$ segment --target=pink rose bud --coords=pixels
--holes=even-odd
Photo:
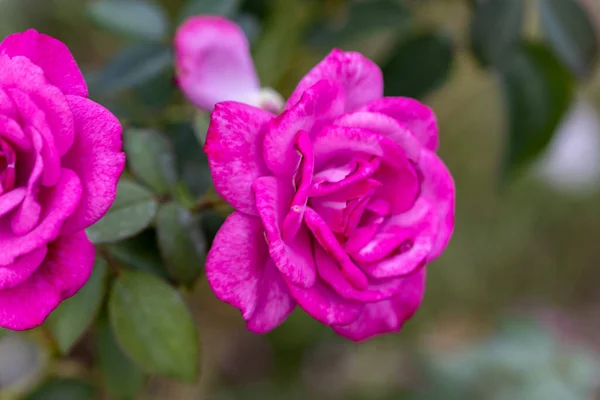
[[[288,101],[285,110],[278,116],[240,102],[228,101],[216,104],[212,114],[205,147],[216,191],[237,210],[230,215],[218,233],[208,256],[206,267],[209,284],[220,299],[240,309],[249,329],[258,333],[268,332],[282,323],[297,304],[315,319],[333,328],[337,333],[355,341],[390,332],[397,332],[419,307],[425,290],[426,265],[438,257],[447,246],[454,228],[455,187],[450,173],[435,153],[438,145],[438,130],[435,116],[429,108],[413,99],[397,97],[383,97],[383,78],[378,66],[358,53],[335,50],[304,77]],[[198,84],[198,93],[208,94],[214,86],[200,87],[211,78],[208,72]],[[237,74],[239,80],[251,70],[248,57]],[[214,57],[213,69],[217,70],[224,58]]]
[[[7,37],[0,45],[0,327],[22,330],[39,326],[60,302],[73,295],[84,285],[90,275],[94,261],[94,249],[83,230],[102,217],[114,201],[117,181],[124,167],[125,157],[121,150],[121,127],[117,118],[104,108],[88,99],[87,86],[73,57],[66,46],[54,38],[30,30]]]
[[[179,27],[175,39],[177,82],[188,99],[200,109],[211,111],[216,103],[228,100],[238,101],[271,111],[278,112],[283,108],[283,100],[279,94],[268,88],[262,89],[250,54],[249,44],[242,29],[233,22],[219,16],[198,16],[190,18]]]

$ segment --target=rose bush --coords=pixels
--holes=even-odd
[[[0,45],[0,327],[18,330],[28,329],[39,325],[60,302],[76,293],[88,279],[94,262],[94,249],[83,230],[101,218],[115,199],[117,181],[124,167],[125,157],[121,150],[121,127],[118,120],[108,110],[88,99],[87,86],[77,64],[66,46],[54,38],[30,30],[7,37]]]
[[[420,306],[425,287],[426,265],[440,255],[446,246],[453,232],[455,191],[452,177],[435,152],[438,145],[438,131],[435,116],[429,108],[413,99],[383,97],[383,78],[378,66],[358,53],[335,50],[303,78],[288,100],[284,111],[278,116],[244,103],[229,101],[218,103],[212,113],[205,147],[216,191],[237,210],[227,218],[215,239],[206,264],[208,281],[218,298],[240,309],[249,329],[256,332],[267,332],[282,323],[297,304],[317,320],[332,327],[338,333],[357,342],[382,333],[398,331]]]

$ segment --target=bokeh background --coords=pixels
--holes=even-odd
[[[429,266],[427,293],[422,308],[400,333],[357,344],[338,338],[329,330],[298,310],[276,331],[262,337],[247,332],[237,311],[215,299],[202,276],[186,297],[199,325],[202,369],[196,385],[134,373],[136,367],[123,362],[115,390],[107,394],[94,337],[103,326],[87,333],[66,355],[57,351],[45,328],[26,333],[0,333],[0,399],[86,399],[105,398],[241,400],[247,399],[384,400],[512,399],[577,400],[600,399],[600,111],[600,68],[594,63],[600,35],[600,1],[578,0],[586,20],[579,13],[557,12],[568,34],[549,35],[543,24],[540,10],[562,2],[551,0],[506,0],[505,4],[524,4],[526,10],[521,27],[502,6],[477,22],[477,10],[490,0],[199,0],[165,0],[153,2],[166,10],[170,23],[150,12],[128,15],[126,0],[114,0],[124,8],[116,13],[91,0],[0,0],[0,37],[32,27],[66,42],[88,78],[92,98],[113,110],[127,127],[162,128],[177,151],[178,168],[184,182],[184,199],[213,197],[201,145],[207,118],[187,104],[174,85],[170,36],[184,14],[221,13],[237,20],[249,36],[262,83],[288,95],[302,76],[333,47],[360,51],[383,65],[389,94],[417,96],[437,112],[441,135],[440,153],[457,182],[456,232],[445,254]],[[508,56],[492,53],[508,38],[538,41],[553,57],[540,57],[530,68],[525,57],[511,62]],[[223,210],[209,210],[201,219],[209,242]],[[524,150],[519,141],[531,134],[541,135],[540,145]],[[544,101],[556,95],[564,107],[545,106]],[[573,96],[558,93],[552,88],[568,84]]]

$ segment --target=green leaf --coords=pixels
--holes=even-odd
[[[145,81],[141,84],[136,86],[133,90],[133,95],[130,101],[137,107],[142,106],[145,112],[155,117],[156,113],[162,113],[180,94],[179,90],[174,83],[174,70],[170,64],[167,68],[157,75]],[[144,121],[151,119],[146,117]]]
[[[76,379],[68,378],[56,378],[48,381],[41,386],[26,398],[28,400],[93,400],[97,398],[97,394],[92,385]]]
[[[173,57],[171,49],[164,45],[159,43],[138,43],[124,49],[117,54],[109,63],[106,67],[90,85],[90,92],[97,94],[105,94],[118,92],[138,87],[150,81],[164,73],[172,67],[172,61]]]
[[[175,203],[169,203],[161,206],[158,211],[156,225],[158,244],[166,266],[172,277],[178,282],[190,287],[199,275],[205,263],[206,247],[206,240],[198,222],[189,211]]]
[[[8,331],[6,329],[2,328],[0,328],[0,338],[2,338]]]
[[[207,210],[200,215],[201,219],[201,223],[202,229],[207,239],[207,246],[209,249],[212,245],[215,236],[225,220],[226,218],[210,210]]]
[[[180,178],[190,192],[199,197],[205,194],[208,189],[212,187],[212,180],[207,158],[202,149],[202,147],[197,138],[194,129],[190,123],[171,123],[168,127],[169,134],[173,141],[175,148],[177,163],[177,168]]]
[[[467,0],[469,7],[473,10],[477,9],[476,8],[479,4],[484,2],[486,0]]]
[[[89,240],[95,244],[115,242],[134,236],[149,226],[153,220],[157,210],[158,204],[150,191],[132,181],[122,180],[118,183],[116,200],[105,216],[95,224],[86,230]]]
[[[198,337],[194,321],[178,291],[153,275],[136,271],[122,270],[112,289],[109,300],[109,313],[111,326],[120,345],[127,355],[148,373],[157,374],[189,381],[197,380],[199,365]]]
[[[454,51],[452,43],[447,37],[438,33],[428,32],[409,39],[401,44],[393,53],[387,62],[382,68],[384,77],[386,96],[405,96],[419,98],[436,89],[444,83],[450,72],[454,56]]]
[[[62,354],[67,354],[92,323],[98,314],[106,289],[106,278],[107,268],[106,263],[103,258],[98,257],[96,261],[90,278],[80,291],[71,298],[63,302],[49,317],[47,321],[48,327],[52,334]]]
[[[107,244],[106,247],[111,257],[125,266],[138,270],[152,273],[161,278],[167,280],[170,278],[162,263],[161,257],[156,246],[156,236],[154,230],[149,229],[136,236],[113,244]]]
[[[206,14],[213,15],[221,15],[231,17],[236,13],[240,6],[241,0],[189,0],[183,9],[181,14],[179,20],[183,21],[189,17],[197,15],[202,15]]]
[[[350,2],[346,21],[336,21],[328,19],[319,22],[309,31],[308,38],[308,42],[315,47],[328,49],[338,46],[342,43],[347,43],[373,33],[391,29],[406,28],[410,21],[410,13],[408,9],[397,1],[391,0],[378,0],[374,1]]]
[[[555,52],[574,73],[580,76],[588,75],[592,71],[593,63],[597,59],[599,50],[598,37],[589,15],[576,0],[544,0],[539,2],[541,23],[543,30]]]
[[[482,2],[480,1],[472,15],[470,31],[470,36],[471,46],[474,53],[479,62],[484,66],[494,65],[502,59],[508,51],[517,44],[521,36],[525,12],[525,0],[488,0]]]
[[[168,18],[164,10],[157,3],[141,0],[99,0],[91,3],[88,9],[88,13],[93,20],[100,25],[111,31],[116,31],[131,36],[158,41],[166,38],[168,33],[169,27]]]
[[[140,368],[127,357],[120,348],[108,323],[103,321],[98,327],[96,335],[96,345],[98,364],[105,387],[115,400],[124,400],[133,399],[142,387],[145,380],[144,375]]]
[[[204,146],[210,121],[210,117],[207,113],[200,111],[195,113],[193,121],[193,127],[194,133],[197,139],[200,146]]]
[[[256,46],[255,54],[253,58],[262,85],[272,87],[278,84],[290,66],[295,64],[295,56],[297,48],[300,43],[304,31],[311,20],[312,12],[315,2],[303,0],[276,0],[268,2],[271,4],[269,17],[262,35]]]
[[[259,37],[261,30],[261,25],[259,19],[254,16],[254,15],[246,13],[242,13],[235,17],[234,20],[243,30],[250,44],[253,45]]]
[[[574,94],[574,82],[570,74],[547,48],[539,44],[534,43],[522,44],[515,52],[508,55],[500,67],[500,76],[509,120],[508,143],[503,171],[506,179],[507,174],[515,171],[538,155],[550,142],[560,121],[568,109]]]
[[[169,193],[173,188],[177,181],[177,175],[175,157],[172,143],[169,138],[156,130],[146,129],[130,128],[125,132],[124,139],[124,145],[127,156],[127,162],[131,172],[144,183],[156,192],[163,195]]]

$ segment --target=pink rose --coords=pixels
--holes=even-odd
[[[190,101],[200,109],[211,111],[216,103],[227,100],[234,100],[279,113],[283,105],[283,99],[271,89],[267,88],[262,89],[250,54],[248,41],[240,27],[231,21],[219,16],[204,16],[189,17],[178,29],[175,38],[176,66],[178,83],[183,92]]]
[[[455,191],[452,177],[435,152],[438,145],[438,131],[433,111],[414,99],[383,97],[382,71],[375,64],[358,53],[335,50],[302,79],[279,117],[260,109],[255,96],[259,87],[245,38],[233,23],[216,17],[196,17],[180,27],[177,44],[181,86],[189,98],[199,107],[209,109],[217,102],[212,115],[205,146],[216,191],[238,211],[230,215],[216,236],[206,264],[207,277],[212,288],[220,299],[240,309],[249,329],[258,333],[268,332],[283,322],[297,304],[317,320],[332,327],[337,333],[356,341],[384,333],[397,331],[415,313],[423,297],[427,264],[443,252],[453,232]]]
[[[94,249],[83,230],[102,217],[114,200],[117,181],[124,167],[125,157],[121,150],[121,128],[118,120],[108,110],[88,99],[86,83],[74,59],[65,45],[56,39],[30,30],[7,37],[0,45],[0,327],[22,330],[38,326],[60,302],[75,294],[89,278],[94,261]]]

